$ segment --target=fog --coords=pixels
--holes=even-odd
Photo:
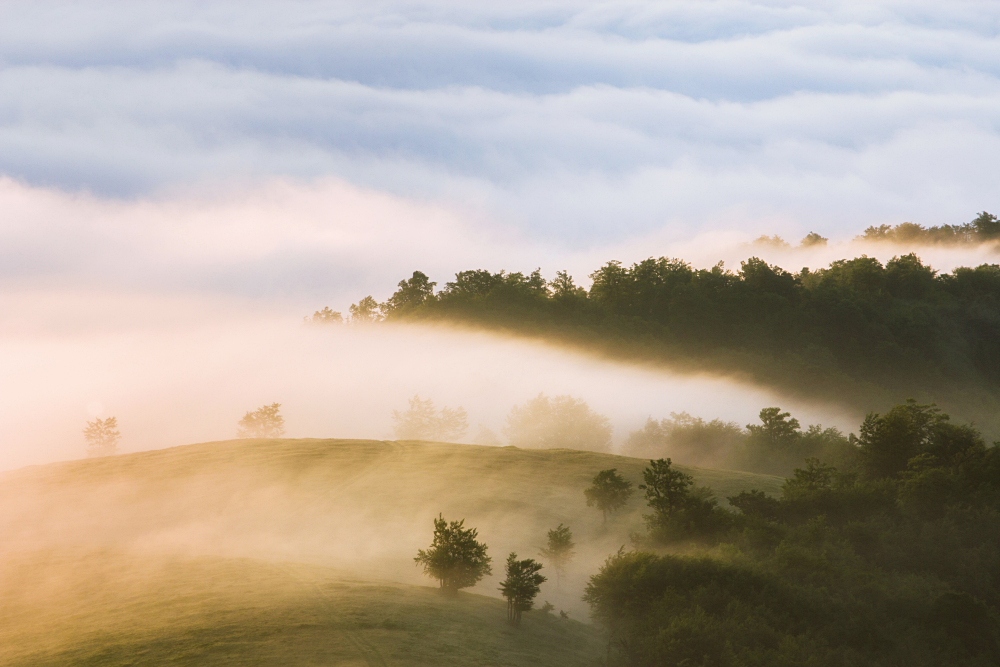
[[[267,180],[182,190],[147,198],[124,200],[31,186],[0,177],[0,291],[17,301],[18,311],[1,314],[3,326],[24,319],[19,309],[32,308],[32,297],[17,296],[27,290],[47,289],[65,293],[70,287],[135,302],[145,295],[156,297],[145,310],[158,310],[161,299],[192,296],[216,298],[215,309],[231,302],[248,303],[294,316],[328,305],[339,311],[369,293],[381,300],[389,296],[398,281],[418,268],[442,285],[458,271],[473,268],[530,272],[539,266],[548,278],[565,268],[583,285],[591,272],[612,258],[628,263],[652,256],[678,257],[704,268],[723,260],[730,269],[739,269],[739,262],[755,254],[791,270],[822,267],[833,260],[865,253],[883,260],[914,250],[939,270],[999,260],[995,246],[910,248],[884,244],[864,244],[852,240],[864,230],[856,228],[820,247],[798,248],[797,241],[810,231],[809,221],[734,215],[717,219],[714,230],[690,235],[666,222],[656,232],[633,235],[614,243],[542,242],[496,220],[435,199],[399,197],[328,178],[311,181]],[[779,234],[792,244],[786,249],[752,243],[760,235]],[[73,317],[89,317],[84,308]]]
[[[753,254],[794,270],[864,253],[887,259],[910,249],[855,243],[849,235],[818,248],[778,248],[753,244],[757,235],[778,233],[795,242],[780,221],[733,219],[718,231],[681,239],[669,229],[613,245],[546,245],[467,211],[432,200],[400,198],[326,178],[310,182],[273,180],[125,201],[30,186],[11,180],[0,181],[0,253],[0,470],[2,552],[69,548],[69,553],[124,551],[130,567],[142,569],[134,554],[228,557],[304,562],[339,568],[353,576],[432,584],[411,563],[415,550],[430,542],[432,517],[465,518],[479,529],[497,561],[510,550],[534,557],[551,527],[569,521],[578,539],[578,557],[559,592],[545,586],[542,597],[583,615],[579,592],[600,562],[642,528],[640,502],[610,531],[584,503],[581,490],[603,462],[582,458],[571,473],[547,458],[508,462],[501,447],[477,451],[474,464],[454,452],[424,457],[395,444],[363,445],[353,460],[330,443],[301,443],[288,452],[239,442],[195,450],[168,447],[233,438],[245,412],[278,401],[291,438],[393,438],[392,410],[403,410],[413,395],[468,412],[468,442],[484,427],[501,436],[509,409],[542,393],[578,397],[612,421],[615,449],[648,419],[678,413],[749,424],[764,406],[779,405],[804,423],[855,429],[861,415],[783,395],[737,379],[610,361],[550,344],[440,325],[308,325],[303,318],[326,305],[341,311],[367,293],[383,301],[413,269],[425,270],[441,285],[461,269],[570,271],[585,286],[588,274],[607,260],[637,261],[649,256],[677,256],[706,267],[723,260],[731,269]],[[88,420],[116,416],[123,436],[119,452],[163,451],[21,470],[23,466],[84,458],[83,428]],[[918,252],[938,269],[995,260],[994,248],[922,248]],[[638,483],[642,461],[615,460]],[[761,478],[727,477],[725,484],[757,485]],[[496,575],[474,590],[495,596]]]
[[[0,416],[3,468],[84,456],[82,429],[88,418],[116,416],[123,434],[122,451],[132,451],[235,437],[237,420],[247,411],[272,402],[281,402],[289,437],[392,438],[392,409],[405,409],[408,399],[417,393],[441,406],[462,407],[469,411],[470,439],[482,425],[499,434],[510,408],[540,393],[576,395],[613,420],[617,442],[650,416],[660,417],[676,411],[749,423],[761,407],[778,403],[808,421],[848,427],[855,421],[833,409],[784,398],[747,384],[705,376],[687,376],[604,361],[541,344],[441,327],[390,325],[308,325],[284,313],[215,302],[79,292],[68,294],[22,292],[4,295],[2,311],[21,315],[0,338],[5,380],[0,397],[5,408]]]
[[[499,434],[509,408],[539,393],[575,395],[612,419],[618,444],[648,417],[661,418],[675,412],[749,423],[761,407],[776,404],[792,411],[803,422],[853,428],[858,418],[829,407],[804,404],[731,379],[680,375],[599,360],[553,347],[485,334],[424,327],[306,327],[301,318],[326,305],[341,311],[367,293],[383,301],[415,268],[427,272],[441,286],[457,271],[470,268],[529,271],[541,266],[546,277],[566,268],[585,286],[590,272],[608,260],[637,261],[650,256],[676,256],[706,268],[721,260],[731,269],[753,254],[792,270],[865,254],[885,260],[914,248],[856,242],[851,235],[817,247],[777,247],[752,243],[759,234],[788,233],[759,223],[672,241],[668,231],[611,246],[575,248],[535,243],[489,221],[439,203],[391,196],[328,179],[309,183],[278,181],[124,201],[28,186],[8,179],[0,182],[0,204],[7,214],[0,222],[0,358],[5,380],[0,390],[0,468],[82,456],[81,430],[87,418],[117,416],[127,451],[232,437],[240,415],[265,403],[281,402],[291,436],[384,438],[391,435],[390,415],[414,394],[469,411],[470,439],[482,425]],[[995,246],[917,248],[919,255],[940,270],[998,260]]]

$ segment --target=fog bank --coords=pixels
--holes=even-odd
[[[804,420],[850,428],[856,418],[734,381],[706,376],[685,376],[600,360],[545,345],[493,335],[425,326],[379,325],[310,326],[284,313],[240,304],[80,292],[68,294],[21,292],[0,297],[4,328],[0,341],[5,380],[0,389],[0,466],[6,468],[85,455],[81,430],[88,418],[117,416],[123,436],[123,452],[235,437],[237,419],[261,405],[280,402],[290,437],[392,438],[392,409],[403,409],[415,393],[444,406],[462,406],[469,412],[470,440],[481,424],[500,434],[509,409],[540,393],[575,395],[612,419],[617,443],[649,416],[660,417],[676,411],[749,423],[761,407],[778,403]]]

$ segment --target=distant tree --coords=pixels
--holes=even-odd
[[[473,528],[464,528],[464,520],[447,522],[441,514],[434,522],[434,532],[432,544],[427,550],[419,550],[414,560],[418,565],[422,565],[425,573],[439,580],[440,588],[447,593],[454,594],[460,589],[473,586],[485,576],[491,574],[491,559],[487,554],[487,546],[477,541],[478,531]]]
[[[351,317],[351,321],[355,323],[371,323],[381,321],[382,315],[380,304],[370,295],[363,298],[356,304],[352,304],[349,308],[349,312]]]
[[[419,271],[414,271],[412,277],[408,280],[399,281],[397,291],[382,305],[381,309],[387,316],[418,307],[434,297],[434,288],[436,283],[431,281],[427,275]]]
[[[1000,237],[1000,221],[996,215],[983,211],[969,224],[975,231],[978,235],[980,239],[985,240]]]
[[[642,429],[631,432],[625,443],[624,450],[631,456],[657,458],[668,454],[692,465],[717,466],[724,463],[745,446],[746,434],[738,424],[717,419],[710,421],[682,412],[671,414],[670,418],[659,421],[649,418]]]
[[[759,414],[761,424],[750,424],[746,426],[748,434],[744,454],[743,469],[750,468],[756,471],[778,474],[785,474],[805,459],[807,455],[802,447],[802,434],[799,421],[787,412],[782,412],[780,407],[768,407],[762,409]]]
[[[344,319],[341,312],[331,310],[329,307],[325,307],[321,310],[313,312],[315,313],[310,317],[304,318],[306,323],[319,325],[324,324],[339,324],[343,323]]]
[[[500,585],[499,589],[507,602],[507,614],[508,622],[515,626],[519,626],[522,613],[532,609],[534,599],[540,590],[540,584],[547,580],[545,576],[538,574],[543,566],[533,559],[518,560],[516,553],[511,552],[506,562],[506,578]]]
[[[790,247],[789,243],[777,235],[772,236],[762,235],[753,241],[753,245],[758,246],[769,246],[775,248],[785,249]]]
[[[551,399],[542,393],[522,406],[515,406],[508,416],[504,431],[511,445],[528,448],[567,448],[594,451],[609,451],[611,440],[612,428],[607,418],[593,411],[584,401],[568,396],[558,396]]]
[[[501,446],[502,442],[493,430],[481,424],[472,440],[476,444],[487,446]]]
[[[284,420],[280,413],[281,404],[275,403],[263,406],[252,412],[247,412],[238,423],[237,438],[276,438],[285,434]]]
[[[460,439],[468,430],[467,412],[461,407],[436,409],[431,399],[422,400],[418,394],[409,400],[409,407],[405,412],[393,411],[393,418],[395,422],[395,434],[398,439],[451,441]]]
[[[807,247],[826,246],[830,240],[815,232],[811,232],[802,239],[800,246]]]
[[[871,478],[892,477],[904,471],[911,460],[922,455],[928,455],[941,462],[961,460],[970,452],[982,449],[984,445],[980,434],[971,426],[952,424],[948,415],[944,414],[935,405],[922,405],[911,399],[904,404],[896,406],[883,415],[876,413],[868,414],[861,426],[856,441],[863,470]]]
[[[587,291],[583,288],[575,285],[574,280],[564,269],[563,271],[557,271],[556,278],[552,281],[549,284],[553,298],[561,301],[570,300],[585,300],[587,296]]]
[[[116,416],[103,419],[98,418],[88,422],[83,431],[88,450],[88,457],[98,457],[114,455],[121,437],[118,427]]]
[[[613,513],[625,505],[631,496],[632,492],[632,484],[617,473],[617,469],[607,469],[597,473],[592,481],[592,485],[584,491],[588,507],[595,506],[602,512],[604,523],[609,513]]]
[[[540,551],[540,555],[551,563],[556,572],[557,584],[558,590],[561,577],[574,554],[574,544],[570,528],[560,523],[557,528],[547,531],[547,546]]]

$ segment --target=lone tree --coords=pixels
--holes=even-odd
[[[396,437],[400,439],[452,441],[460,439],[468,429],[467,412],[461,407],[436,409],[431,399],[422,400],[418,394],[409,400],[409,409],[403,412],[393,410]]]
[[[115,455],[121,436],[118,427],[116,416],[101,420],[100,418],[88,422],[83,432],[87,443],[88,456],[97,457]]]
[[[247,412],[243,418],[238,422],[237,438],[273,438],[280,437],[285,434],[284,420],[280,413],[281,404],[277,403],[263,406],[252,412]]]
[[[473,528],[464,528],[464,520],[447,522],[440,513],[438,518],[434,520],[434,533],[432,543],[427,550],[419,550],[414,560],[418,565],[422,565],[425,573],[439,580],[440,588],[450,594],[456,594],[459,589],[473,586],[485,576],[491,574],[491,559],[487,554],[487,546],[477,540],[477,530]]]
[[[321,310],[315,311],[311,318],[307,316],[303,320],[308,324],[322,325],[337,324],[342,324],[344,320],[342,313],[331,309],[327,306]]]
[[[602,512],[605,523],[609,513],[613,513],[625,505],[633,492],[631,483],[618,474],[616,469],[601,470],[593,479],[591,486],[584,491],[588,506],[595,506]]]
[[[540,551],[540,555],[551,563],[556,572],[556,585],[558,590],[560,584],[560,580],[565,568],[575,553],[573,549],[575,545],[572,539],[572,533],[569,527],[560,523],[558,527],[548,531],[547,547]]]
[[[543,566],[533,559],[518,560],[516,553],[511,552],[506,562],[506,578],[500,585],[499,589],[507,602],[507,619],[513,626],[519,626],[522,612],[531,610],[534,599],[540,591],[540,584],[547,580],[545,576],[538,574]]]

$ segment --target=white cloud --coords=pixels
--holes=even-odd
[[[332,175],[366,186],[476,210],[483,218],[502,219],[554,243],[607,243],[649,233],[668,223],[685,235],[739,215],[844,233],[885,221],[959,222],[1000,203],[986,166],[1000,126],[1000,9],[989,3],[874,3],[692,2],[656,3],[375,3],[11,2],[0,8],[0,172],[36,184],[125,196],[142,195],[193,183],[214,183],[275,175],[307,179]]]

